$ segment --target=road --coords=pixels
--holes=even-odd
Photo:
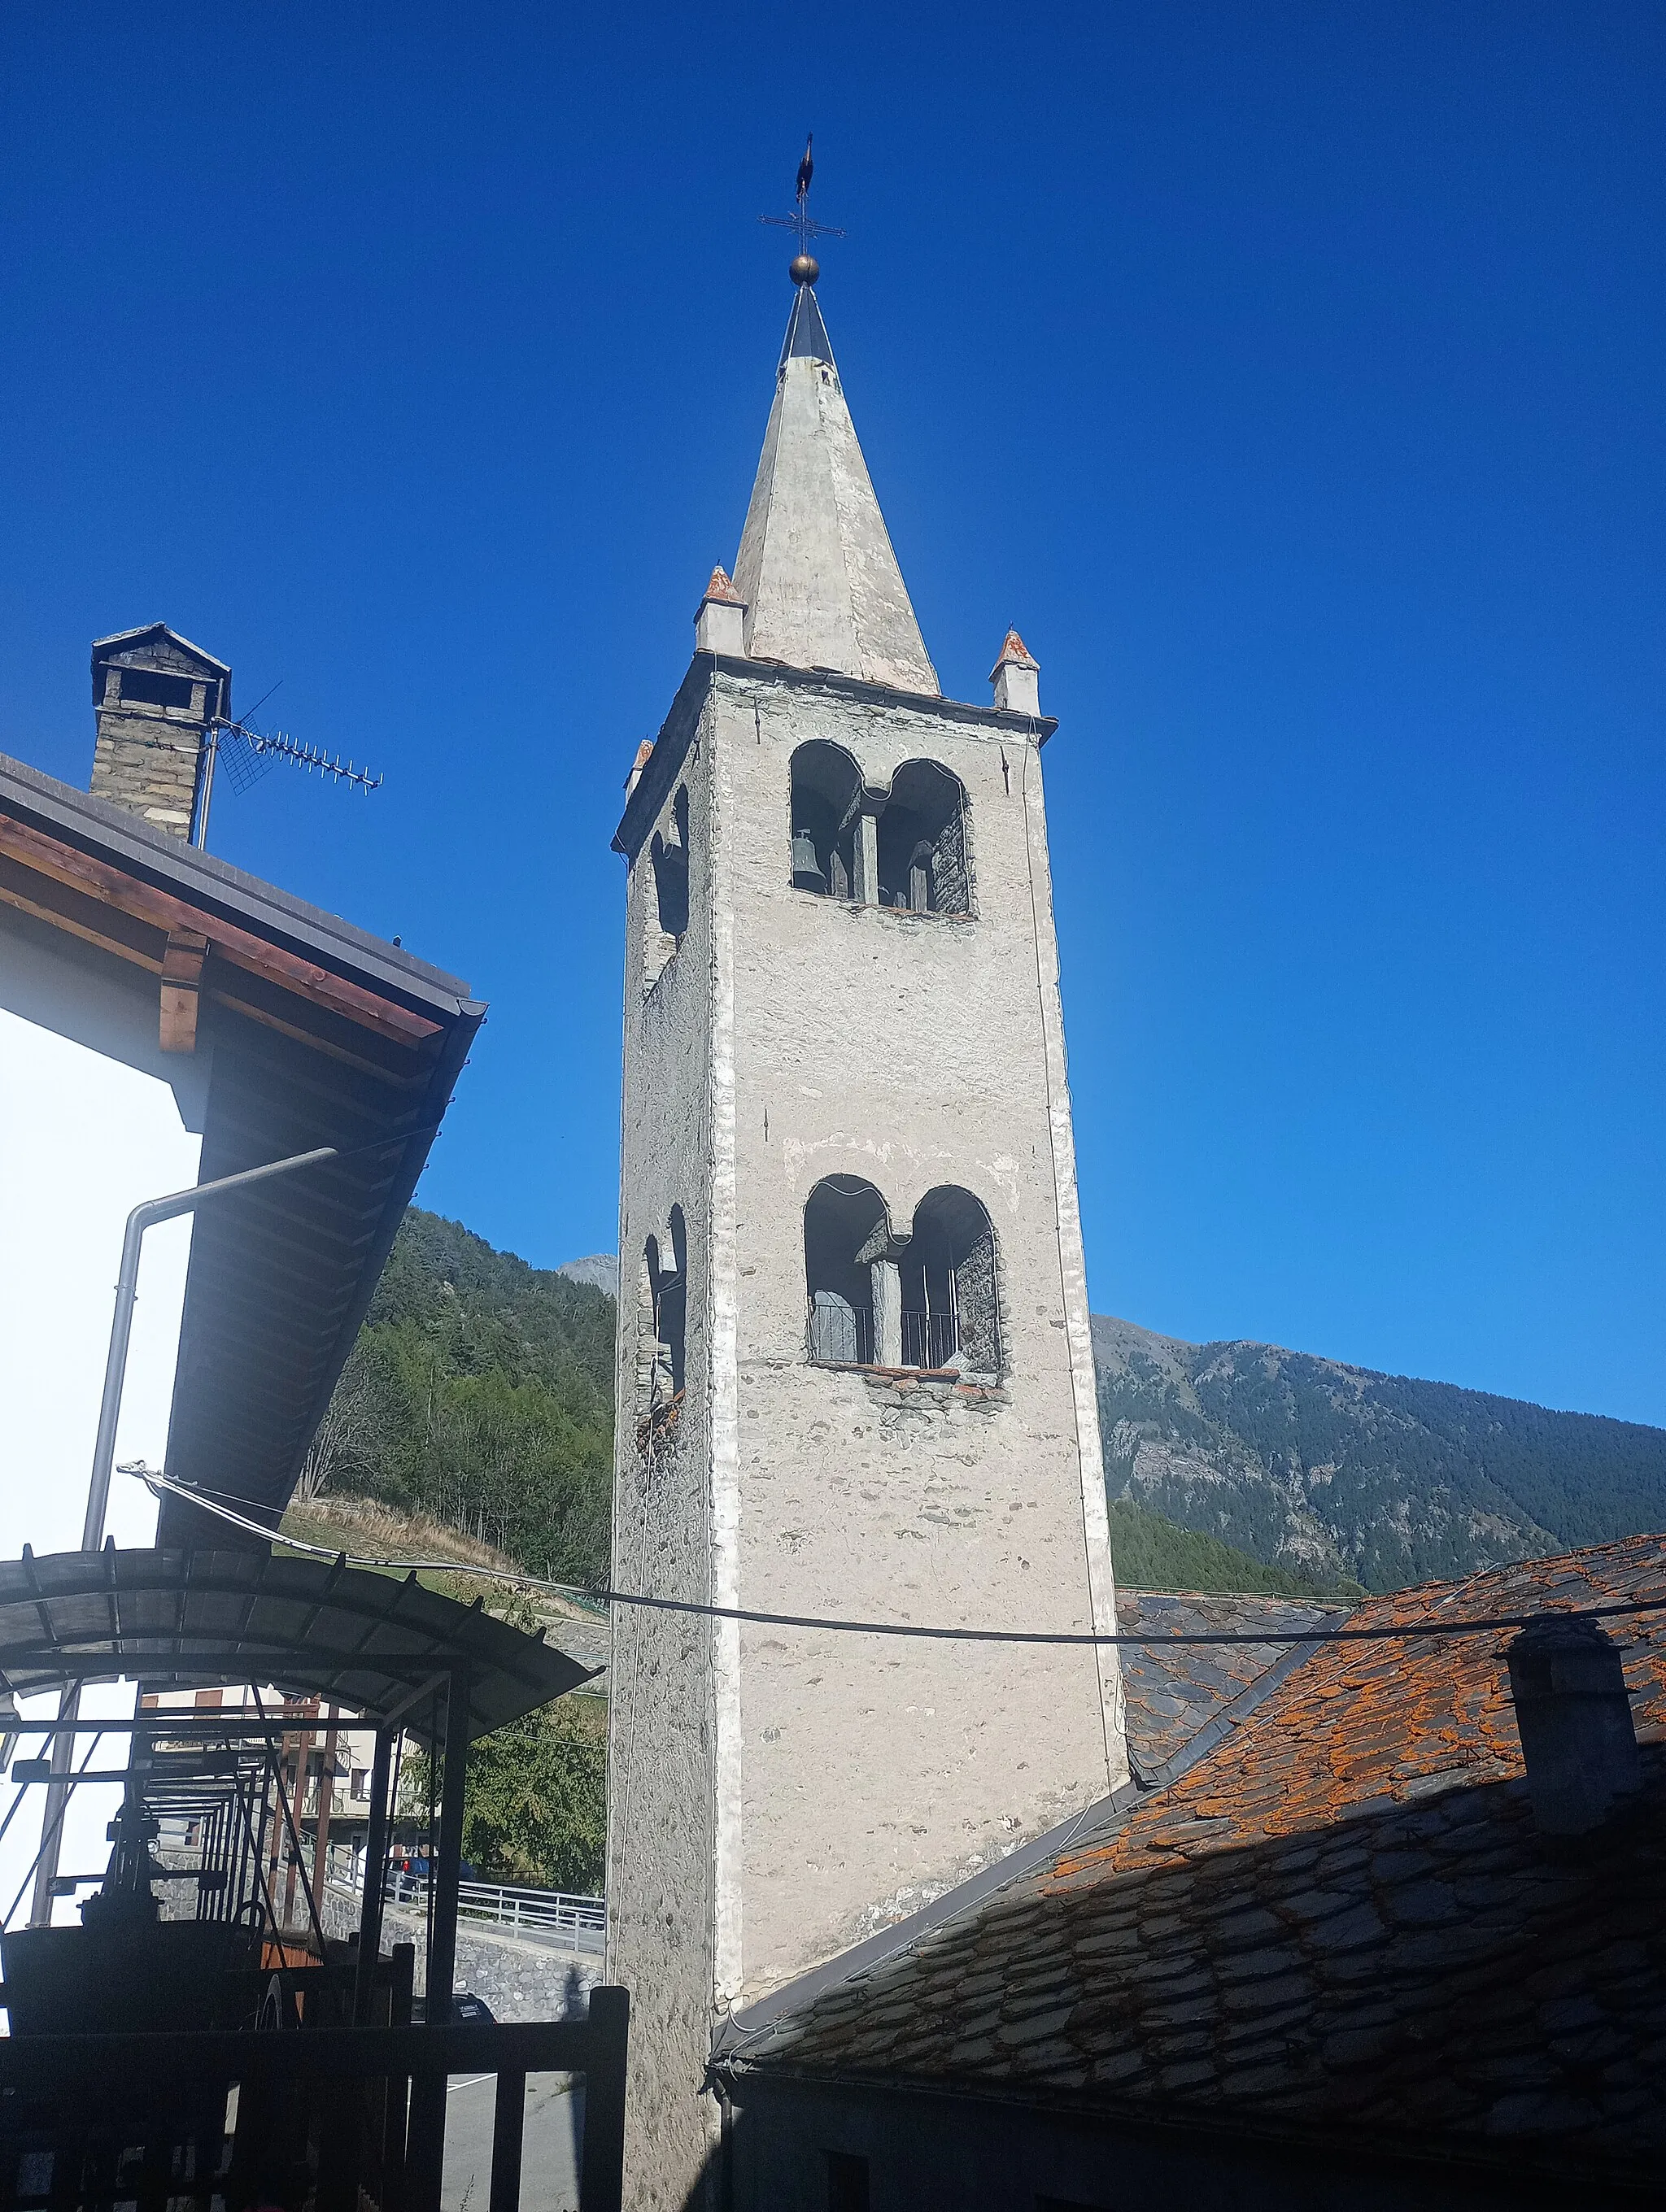
[[[537,2074],[527,2077],[520,2201],[526,2212],[577,2212],[577,2140],[582,2126],[583,2079],[562,2074]],[[489,2203],[496,2094],[496,2076],[453,2076],[448,2085],[446,2141],[441,2212],[485,2212]]]

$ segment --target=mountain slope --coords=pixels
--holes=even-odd
[[[1562,1413],[1455,1386],[1388,1376],[1272,1346],[1244,1343],[1192,1345],[1104,1316],[1092,1321],[1109,1492],[1188,1528],[1211,1534],[1268,1563],[1304,1569],[1322,1581],[1346,1575],[1383,1590],[1666,1525],[1666,1431],[1596,1416]]]
[[[574,1583],[600,1582],[606,1573],[611,1476],[614,1301],[607,1293],[496,1250],[458,1224],[412,1207],[406,1215],[354,1352],[328,1411],[301,1489],[371,1497],[404,1511],[417,1510],[493,1544],[542,1575]]]

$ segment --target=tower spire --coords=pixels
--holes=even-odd
[[[830,670],[918,694],[939,696],[939,688],[885,523],[848,410],[815,290],[816,264],[803,253],[793,264],[795,293],[778,368],[777,386],[734,573],[735,587],[747,605],[746,648],[749,657]]]

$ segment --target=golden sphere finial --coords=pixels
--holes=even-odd
[[[807,253],[800,253],[790,263],[789,274],[795,286],[815,285],[820,272],[818,261]]]

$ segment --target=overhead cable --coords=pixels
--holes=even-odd
[[[176,1482],[140,1463],[119,1469],[142,1480],[159,1498],[164,1492],[274,1544],[333,1563],[410,1575],[438,1571],[545,1592],[583,1603],[617,1605],[765,1626],[869,1636],[1016,1645],[1154,1648],[1167,1645],[1292,1645],[1442,1638],[1494,1633],[1522,1627],[1548,1615],[1562,1620],[1593,1620],[1666,1612],[1666,1597],[1633,1600],[1588,1607],[1544,1607],[1525,1613],[1441,1621],[1427,1618],[1403,1624],[1356,1627],[1338,1625],[1305,1630],[1258,1629],[1232,1632],[1072,1632],[931,1626],[783,1613],[611,1589],[566,1585],[524,1572],[478,1566],[454,1559],[409,1559],[356,1554],[289,1536],[219,1501],[221,1495]]]

